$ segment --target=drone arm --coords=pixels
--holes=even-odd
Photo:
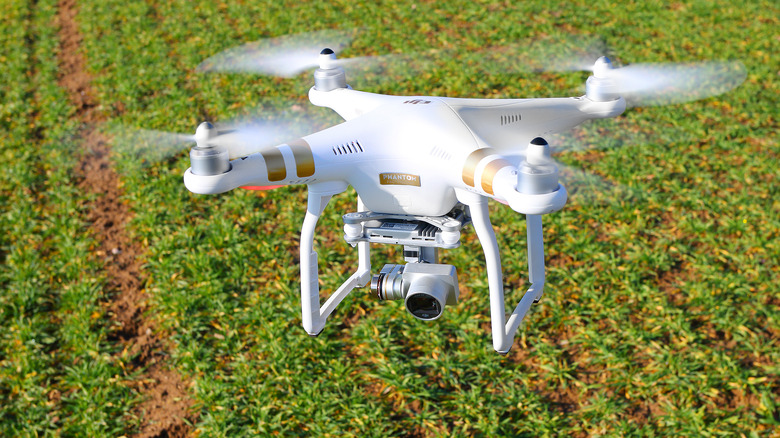
[[[359,266],[357,271],[334,292],[321,308],[320,303],[318,272],[318,257],[313,248],[315,228],[319,218],[327,204],[333,195],[342,192],[346,189],[346,185],[325,183],[328,185],[310,185],[306,216],[304,220],[301,233],[300,254],[302,318],[303,326],[307,333],[314,336],[321,332],[328,317],[342,300],[356,287],[365,285],[370,277],[370,260],[368,243],[358,245],[359,257]],[[359,199],[358,208],[363,206]]]
[[[405,101],[411,98],[400,96],[392,96],[365,92],[354,90],[350,88],[340,88],[329,91],[319,91],[316,87],[312,87],[309,92],[309,98],[312,103],[317,106],[331,108],[346,120],[350,120],[369,112],[385,104]]]
[[[184,176],[185,186],[192,192],[200,194],[217,194],[226,192],[242,186],[261,186],[284,185],[290,184],[290,178],[285,179],[285,175],[292,175],[296,168],[292,167],[288,172],[281,150],[277,148],[268,148],[264,150],[239,159],[232,160],[228,171],[220,174],[212,175],[193,174],[192,168],[186,170]],[[269,151],[273,151],[272,155],[276,158],[274,165],[270,165],[265,155],[269,155]],[[280,171],[283,176],[279,177]]]
[[[472,222],[485,254],[490,299],[491,321],[494,348],[497,352],[505,354],[511,348],[517,329],[533,303],[541,297],[545,280],[544,267],[544,253],[542,235],[542,224],[540,215],[527,215],[527,225],[529,264],[529,272],[531,285],[507,320],[505,313],[505,304],[503,286],[503,277],[499,250],[495,233],[490,222],[488,211],[488,198],[479,195],[458,190],[458,199],[469,207]]]
[[[574,98],[514,99],[474,99],[442,98],[483,141],[500,150],[512,150],[538,136],[547,136],[554,133],[564,132],[588,120],[615,117],[625,111],[626,103],[623,98],[601,102],[594,101],[586,97]]]

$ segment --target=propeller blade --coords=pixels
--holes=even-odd
[[[624,97],[630,106],[646,106],[663,105],[687,102],[706,98],[724,93],[739,86],[746,78],[746,67],[740,62],[702,62],[689,64],[635,64],[607,70],[606,76],[615,81],[617,93]]]
[[[313,124],[308,121],[297,121],[293,122],[287,121],[248,120],[239,122],[233,122],[217,125],[217,135],[208,142],[211,144],[227,148],[230,159],[240,158],[303,136],[315,130]]]
[[[118,126],[110,130],[114,138],[113,147],[113,152],[123,156],[131,158],[143,164],[162,161],[172,157],[194,143],[195,139],[193,135],[182,134],[155,130],[141,129]]]
[[[319,65],[319,53],[326,47],[338,52],[348,45],[352,39],[354,32],[350,32],[334,30],[322,30],[324,31],[311,32],[261,40],[226,50],[205,60],[196,69],[201,72],[218,72],[255,73],[285,77],[293,77],[304,71],[311,69]]]
[[[251,118],[216,124],[216,134],[207,141],[209,145],[225,147],[228,151],[230,160],[240,158],[303,136],[319,130],[323,127],[307,118],[300,118],[293,120],[264,120]],[[114,152],[136,159],[141,163],[160,162],[196,145],[196,136],[192,135],[154,130],[121,127],[114,130],[115,143]]]

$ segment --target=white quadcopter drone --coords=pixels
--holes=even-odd
[[[607,57],[598,58],[586,83],[586,94],[580,97],[517,99],[473,99],[421,96],[393,96],[357,91],[348,86],[344,69],[332,50],[326,48],[301,62],[297,53],[253,62],[252,66],[221,69],[292,75],[316,66],[314,85],[309,92],[310,103],[336,111],[346,122],[282,144],[265,146],[261,137],[247,145],[231,131],[221,132],[205,121],[198,127],[193,140],[198,144],[190,150],[191,166],[183,175],[186,188],[197,194],[219,194],[241,187],[259,189],[296,184],[308,185],[308,205],[301,232],[300,255],[302,322],[307,334],[317,336],[336,307],[354,288],[369,285],[380,300],[403,300],[406,310],[421,321],[439,319],[446,305],[457,303],[459,291],[455,266],[439,263],[438,250],[459,247],[461,230],[471,223],[484,250],[488,277],[493,348],[504,355],[510,350],[519,326],[533,304],[542,297],[545,281],[542,215],[560,210],[567,201],[567,189],[559,183],[558,168],[551,158],[546,136],[571,129],[587,120],[616,117],[626,110],[626,97],[647,96],[679,80],[682,75],[714,75],[718,68],[708,64],[682,67],[640,66],[613,68]],[[318,258],[313,246],[316,223],[332,196],[344,192],[350,185],[357,191],[357,211],[343,215],[345,241],[359,250],[358,270],[321,304],[318,277]],[[498,200],[526,218],[530,287],[508,317],[505,312],[502,266],[497,240],[488,215],[488,199]],[[370,243],[403,245],[404,264],[387,264],[372,278]]]

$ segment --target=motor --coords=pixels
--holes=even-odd
[[[196,146],[191,149],[190,155],[192,174],[197,175],[210,176],[223,174],[231,169],[228,150],[224,146],[212,144],[212,142],[219,134],[216,128],[210,122],[203,122],[197,128],[194,138],[196,142]]]

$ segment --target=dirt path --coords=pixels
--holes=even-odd
[[[183,437],[188,434],[193,416],[188,412],[192,402],[187,391],[188,384],[176,371],[165,366],[168,347],[152,321],[145,314],[147,297],[144,290],[145,278],[141,261],[144,251],[141,245],[133,240],[126,228],[132,217],[129,207],[123,201],[118,177],[111,163],[109,139],[100,133],[96,127],[106,119],[98,110],[97,101],[80,47],[81,39],[76,18],[78,6],[75,0],[60,0],[59,5],[58,22],[61,43],[60,64],[60,85],[67,90],[71,102],[78,109],[75,116],[82,126],[79,135],[82,139],[82,155],[78,169],[79,186],[94,197],[87,207],[87,218],[98,244],[97,255],[103,259],[106,278],[105,291],[110,300],[107,304],[113,325],[112,340],[121,343],[134,359],[128,372],[141,371],[136,381],[138,391],[147,397],[135,410],[135,414],[143,419],[137,437]]]

